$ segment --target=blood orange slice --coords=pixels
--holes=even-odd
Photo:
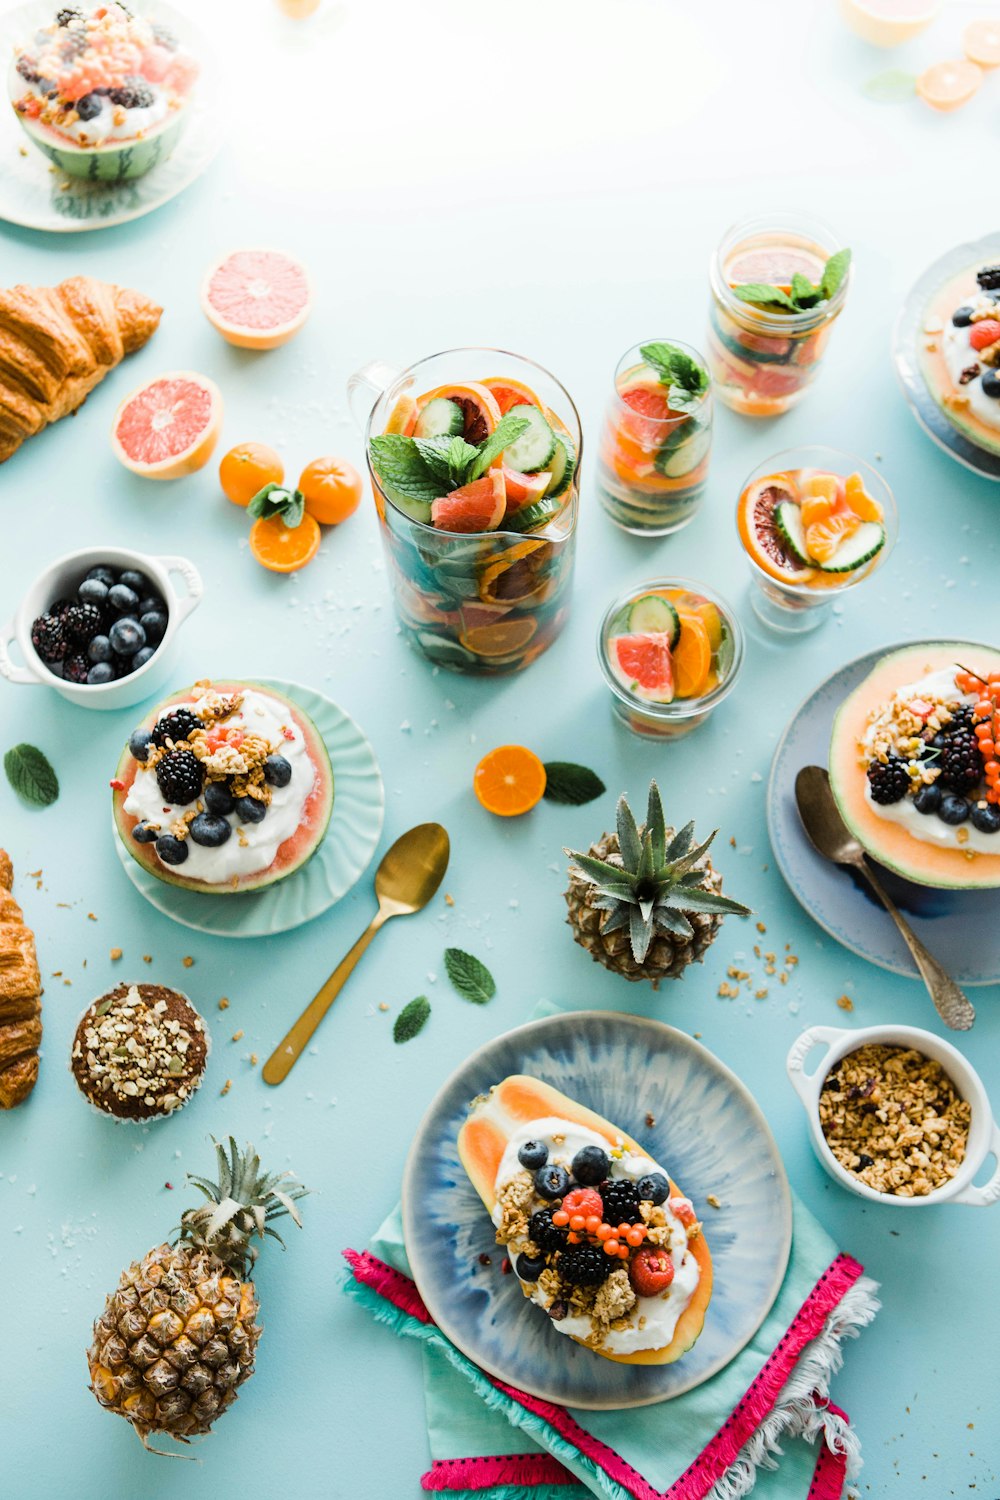
[[[245,249],[230,253],[212,267],[203,284],[201,298],[203,310],[211,323],[229,343],[239,347],[257,350],[272,349],[287,342],[301,329],[310,311],[312,298],[308,275],[301,264],[284,253],[260,249]]]
[[[650,702],[670,703],[674,697],[674,679],[669,632],[641,632],[614,637],[607,643],[613,671],[622,683],[634,696]]]
[[[217,442],[222,423],[223,407],[221,392],[212,380],[194,372],[170,372],[149,381],[126,397],[119,408],[112,427],[112,444],[117,457],[130,470],[145,477],[162,480],[175,479],[199,470],[208,462]]]
[[[493,395],[499,407],[501,414],[505,414],[516,405],[533,405],[541,408],[541,402],[533,390],[524,383],[512,378],[502,377],[488,377],[481,382]]]
[[[812,580],[813,570],[798,563],[785,548],[775,522],[774,509],[783,501],[800,502],[797,487],[787,474],[775,474],[753,482],[743,491],[738,508],[738,525],[741,538],[748,554],[755,563],[771,576],[790,584],[803,583]]]
[[[484,441],[495,429],[501,417],[501,411],[493,393],[483,383],[467,382],[440,386],[422,395],[418,400],[418,408],[422,411],[433,399],[446,398],[459,406],[463,415],[464,426],[463,435],[470,444],[478,444]]]

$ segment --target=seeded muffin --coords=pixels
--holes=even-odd
[[[201,1083],[211,1043],[204,1021],[187,997],[180,992],[155,984],[122,984],[97,999],[80,1018],[74,1038],[70,1068],[82,1093],[95,1108],[116,1118],[140,1122],[166,1116],[186,1104]]]

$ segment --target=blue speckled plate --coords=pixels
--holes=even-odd
[[[486,1044],[456,1071],[432,1104],[417,1133],[403,1175],[403,1219],[407,1254],[419,1291],[441,1329],[456,1346],[490,1374],[543,1399],[583,1409],[611,1409],[658,1403],[698,1386],[729,1362],[749,1341],[771,1308],[784,1276],[791,1245],[791,1199],[780,1154],[760,1110],[742,1083],[701,1044],[661,1022],[623,1014],[585,1011],[533,1021]],[[514,1275],[502,1276],[492,1222],[458,1159],[457,1136],[470,1101],[509,1074],[535,1075],[601,1114],[638,1140],[674,1177],[704,1219],[714,1263],[714,1293],[700,1340],[678,1363],[660,1366],[623,1365],[609,1361],[558,1333],[543,1312],[526,1300]],[[722,1202],[718,1211],[705,1203],[710,1192]],[[490,1254],[492,1265],[479,1265],[480,1253]]]
[[[795,713],[774,753],[767,795],[767,828],[776,861],[791,891],[811,917],[835,939],[856,954],[905,978],[921,978],[891,918],[859,877],[828,862],[816,852],[803,830],[794,798],[795,778],[802,765],[827,765],[834,717],[842,702],[888,652],[923,643],[912,641],[885,645],[845,665],[816,688]],[[879,866],[881,880],[920,938],[961,986],[1000,983],[1000,924],[996,922],[997,891],[947,891],[914,884]]]

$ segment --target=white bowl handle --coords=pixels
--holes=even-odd
[[[17,666],[10,657],[8,647],[16,638],[14,623],[10,620],[0,632],[0,674],[14,684],[37,684],[42,680],[28,668]]]
[[[1000,1126],[994,1119],[988,1154],[992,1154],[996,1162],[995,1170],[989,1180],[981,1186],[971,1184],[953,1197],[950,1201],[984,1207],[1000,1201]]]
[[[805,1106],[811,1110],[814,1104],[814,1081],[817,1073],[823,1070],[826,1059],[835,1045],[850,1028],[835,1028],[823,1025],[814,1025],[806,1030],[793,1044],[786,1058],[786,1071],[793,1087]],[[804,1073],[804,1060],[817,1043],[827,1043],[824,1058],[815,1072],[809,1075]]]
[[[161,556],[157,559],[169,573],[176,573],[182,575],[187,587],[187,593],[184,597],[174,594],[174,603],[176,610],[176,621],[178,625],[197,607],[203,597],[204,589],[203,582],[200,574],[192,562],[184,557],[176,556]]]

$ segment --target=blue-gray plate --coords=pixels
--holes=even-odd
[[[859,956],[903,977],[919,979],[919,973],[894,923],[860,877],[825,860],[814,849],[803,829],[794,798],[795,778],[802,765],[827,765],[834,717],[841,704],[887,652],[923,643],[915,641],[886,645],[845,665],[820,684],[795,713],[774,753],[768,789],[767,826],[774,855],[789,888],[809,915],[840,943]],[[920,938],[960,986],[1000,983],[1000,925],[996,920],[997,891],[942,890],[912,883],[879,865],[880,878]]]
[[[624,1014],[587,1011],[560,1014],[528,1023],[484,1045],[457,1070],[432,1103],[416,1135],[403,1176],[403,1215],[406,1250],[418,1290],[442,1331],[464,1353],[489,1374],[545,1400],[582,1409],[613,1409],[651,1404],[677,1396],[704,1382],[732,1359],[753,1336],[775,1301],[786,1269],[791,1243],[791,1198],[782,1160],[764,1117],[744,1085],[702,1045],[661,1022]],[[557,1332],[545,1314],[523,1296],[515,1275],[503,1275],[491,1219],[458,1159],[457,1137],[471,1101],[507,1076],[522,1073],[538,1077],[602,1115],[639,1141],[692,1199],[705,1228],[714,1263],[714,1291],[700,1340],[676,1363],[656,1367],[613,1363]],[[717,1210],[706,1203],[709,1193],[721,1203]]]

